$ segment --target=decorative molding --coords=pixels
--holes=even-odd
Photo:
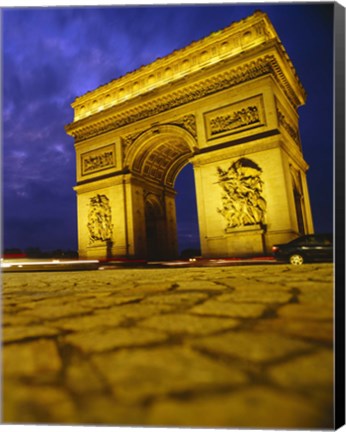
[[[72,105],[75,110],[75,121],[93,114],[101,109],[106,109],[113,105],[118,105],[122,100],[142,94],[161,86],[167,82],[171,82],[194,72],[202,67],[212,64],[217,60],[224,60],[234,58],[242,51],[252,49],[255,45],[260,46],[264,43],[279,40],[276,33],[266,14],[257,10],[253,15],[238,22],[234,22],[229,26],[189,45],[151,63],[126,74],[81,96],[76,98]],[[294,67],[290,66],[294,72]]]
[[[90,244],[97,242],[107,242],[111,241],[113,228],[112,222],[111,209],[109,202],[109,198],[105,195],[101,195],[97,194],[97,195],[91,198],[89,204],[88,221],[87,225],[89,232],[89,238]]]
[[[226,228],[225,231],[228,234],[232,234],[233,239],[235,235],[237,235],[243,237],[247,235],[253,235],[254,233],[263,234],[264,230],[263,224],[251,224],[253,225],[244,226],[240,226],[232,228]]]
[[[179,119],[172,121],[172,123],[182,127],[186,130],[195,138],[197,138],[197,131],[195,115],[191,114],[187,115],[186,115],[180,119]]]
[[[130,134],[129,134],[125,136],[121,137],[122,157],[123,161],[124,159],[125,161],[126,153],[129,148],[134,142],[143,132],[144,131],[142,131],[134,133]]]
[[[76,142],[78,142],[96,135],[128,125],[135,122],[161,113],[180,106],[200,99],[218,92],[259,77],[270,74],[274,76],[290,101],[295,108],[301,103],[289,84],[277,62],[275,55],[266,55],[266,56],[242,65],[180,89],[166,94],[165,96],[157,97],[146,102],[142,100],[135,108],[130,109],[119,112],[119,107],[111,108],[106,112],[95,114],[94,116],[74,122],[66,127],[66,131],[75,138]],[[117,114],[113,114],[116,109]]]
[[[121,138],[123,147],[124,148],[126,149],[128,147],[133,144],[133,143],[143,132],[144,131],[140,131],[140,132],[129,134]]]
[[[300,138],[298,130],[298,127],[293,126],[292,124],[283,113],[277,104],[277,114],[278,118],[279,126],[283,127],[286,131],[291,137],[298,145],[300,147],[301,145]]]
[[[290,169],[292,180],[293,187],[298,191],[301,196],[303,196],[303,188],[302,184],[301,175],[300,171],[295,168],[294,168],[292,164],[290,164]]]
[[[81,154],[81,175],[83,176],[87,175],[107,169],[115,167],[116,163],[115,152],[115,148],[114,144],[113,144],[91,151]]]
[[[235,162],[225,171],[218,167],[218,183],[223,191],[221,198],[223,207],[216,210],[227,220],[227,225],[225,231],[228,232],[235,228],[248,226],[263,225],[266,212],[266,200],[262,197],[263,189],[263,182],[261,178],[261,168],[251,160],[242,157]]]

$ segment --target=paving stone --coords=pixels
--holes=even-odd
[[[76,424],[80,421],[77,409],[68,393],[63,389],[46,385],[34,386],[15,381],[4,380],[3,385],[3,391],[5,396],[3,399],[2,423],[31,424],[38,424],[42,423],[47,424]]]
[[[214,291],[214,290],[219,291],[225,289],[223,286],[212,281],[208,280],[191,280],[183,279],[185,280],[180,281],[178,288],[177,286],[177,291],[185,290],[189,290]]]
[[[17,344],[4,345],[2,351],[2,357],[3,375],[5,378],[13,376],[14,377],[32,377],[45,381],[56,377],[62,366],[61,360],[55,343],[50,340],[41,339],[30,342]]]
[[[159,331],[153,331],[145,329],[133,328],[117,328],[113,329],[106,329],[98,331],[97,330],[93,331],[70,334],[64,338],[64,343],[70,344],[84,352],[88,353],[93,352],[100,352],[110,350],[117,348],[135,346],[145,346],[165,341],[167,337],[165,334]]]
[[[333,417],[328,407],[322,406],[319,411],[308,399],[299,395],[259,386],[248,388],[242,388],[237,391],[219,395],[207,395],[189,400],[169,399],[155,403],[149,413],[148,419],[150,424],[158,426],[193,427],[221,428],[272,429],[294,429],[333,428]]]
[[[333,351],[331,347],[329,350],[321,349],[316,352],[309,355],[299,357],[291,361],[276,365],[269,370],[269,375],[272,380],[282,387],[285,392],[289,391],[298,392],[304,395],[310,401],[319,406],[322,412],[329,410],[331,419],[333,415],[334,379],[333,373],[334,369]]]
[[[28,289],[21,293],[15,292],[17,293],[4,294],[2,295],[3,304],[18,304],[19,296],[21,300],[20,303],[35,302],[43,301],[47,299],[47,297],[51,298],[60,297],[66,296],[59,293],[52,293],[46,289],[38,291],[34,291],[32,289]]]
[[[2,308],[2,326],[3,328],[13,326],[24,326],[31,325],[36,324],[34,325],[40,324],[40,318],[27,316],[23,316],[19,315],[16,313],[9,313],[5,310],[7,309]]]
[[[311,429],[332,429],[333,396],[332,391],[333,307],[333,264],[304,265],[299,268],[285,264],[278,265],[145,269],[118,269],[110,271],[35,273],[7,273],[3,275],[3,396],[4,418],[11,422],[37,423],[153,426],[248,427],[256,429],[261,427]]]
[[[20,306],[28,309],[32,310],[49,306],[51,307],[56,306],[61,306],[70,303],[72,297],[68,295],[52,296],[47,296],[43,299],[31,298],[26,295],[24,296],[20,296]],[[18,303],[18,296],[17,301]]]
[[[108,310],[103,310],[101,311],[96,311],[92,314],[88,314],[83,316],[72,317],[74,318],[66,317],[62,319],[55,320],[51,325],[59,329],[75,331],[87,331],[98,328],[104,328],[118,326],[126,319],[123,316],[115,314]]]
[[[25,310],[26,309],[17,304],[10,305],[6,304],[8,305],[2,305],[1,310],[2,314],[6,314],[6,316],[10,314],[17,314],[17,313]]]
[[[79,310],[80,308],[84,308],[87,310],[96,312],[98,310],[103,310],[108,309],[113,306],[117,306],[125,304],[130,304],[138,302],[143,298],[143,296],[133,295],[124,296],[109,294],[111,293],[103,293],[102,297],[97,296],[90,298],[70,298],[70,307],[76,306],[76,310]]]
[[[83,405],[84,409],[80,414],[80,424],[102,425],[107,426],[111,425],[122,426],[142,426],[147,424],[147,407],[139,405],[126,405],[122,404],[122,401],[112,399],[109,394],[98,392],[93,392],[86,397],[79,397],[79,402]]]
[[[334,370],[333,366],[334,362],[334,357],[332,349],[329,350],[323,349],[305,356],[299,357],[291,361],[287,362],[271,367],[269,373],[272,378],[281,385],[287,388],[305,390],[310,389],[315,391],[317,388],[325,387],[330,393],[330,398],[332,398],[333,392],[333,374]]]
[[[84,358],[78,353],[74,352],[73,354],[69,353],[68,358],[64,358],[65,367],[63,375],[63,378],[65,385],[69,392],[74,394],[79,398],[84,396],[85,397],[92,394],[97,393],[101,394],[106,393],[106,388],[104,383],[90,363],[84,356]]]
[[[143,302],[143,304],[147,303],[152,304],[167,304],[179,306],[191,306],[199,302],[208,298],[207,294],[192,292],[186,293],[182,293],[173,292],[169,293],[153,295],[147,298]]]
[[[322,293],[328,291],[329,291],[332,286],[333,280],[329,280],[329,276],[325,278],[308,278],[307,280],[301,281],[303,282],[301,287],[302,291],[307,293],[311,292],[312,293],[317,292]]]
[[[235,328],[239,325],[239,321],[232,319],[225,319],[209,317],[202,317],[183,314],[166,314],[164,315],[152,317],[140,322],[140,326],[142,326],[156,329],[158,328],[163,331],[166,331],[173,334],[201,335],[205,335],[221,331],[227,329]]]
[[[278,311],[278,315],[284,318],[288,318],[288,317],[292,320],[298,319],[299,321],[303,316],[305,320],[333,320],[333,304],[324,304],[323,307],[313,304],[290,304],[285,306],[284,306]]]
[[[119,306],[112,307],[108,309],[108,313],[114,315],[114,317],[118,317],[124,319],[132,319],[136,320],[163,313],[166,313],[174,310],[175,309],[174,305],[162,304],[157,305],[145,304],[138,304],[136,303],[134,304]]]
[[[233,292],[228,294],[224,294],[216,298],[216,300],[227,303],[229,302],[244,303],[285,303],[289,301],[292,296],[290,293],[273,289],[269,290],[266,286],[265,289],[260,290],[257,286],[256,289],[250,289],[242,290],[238,288]]]
[[[23,293],[24,295],[27,291],[31,292],[34,286],[39,291],[49,286],[50,282],[46,283],[44,275],[42,278],[37,274],[33,273],[16,273],[14,274],[6,274],[6,278],[3,278],[4,289],[6,287],[6,293],[9,294],[14,293],[18,294]]]
[[[138,302],[142,300],[145,296],[133,295],[127,295],[125,296],[109,294],[109,293],[100,298],[99,296],[95,296],[91,298],[83,299],[77,303],[81,304],[83,306],[91,307],[93,310],[117,305],[129,304]]]
[[[169,346],[149,349],[123,350],[105,355],[94,355],[92,361],[105,378],[112,388],[114,396],[123,402],[132,403],[144,401],[151,398],[173,393],[196,392],[204,390],[225,388],[242,384],[247,381],[247,377],[240,369],[214,361],[183,346],[179,347]]]
[[[305,285],[302,289],[302,293],[299,296],[300,303],[305,304],[305,303],[309,304],[313,304],[317,306],[322,306],[322,304],[326,305],[327,304],[332,306],[333,297],[331,295],[332,288],[332,284],[328,283],[329,284],[324,284],[321,287],[320,284],[315,285],[314,289],[306,288]]]
[[[304,315],[300,317],[300,319],[291,320],[288,318],[281,318],[261,321],[256,323],[256,330],[261,332],[272,331],[273,330],[279,334],[285,334],[293,336],[297,338],[332,344],[333,343],[334,329],[334,325],[332,321],[308,320],[304,319]]]
[[[3,343],[18,341],[24,340],[30,338],[37,338],[41,337],[57,335],[59,333],[57,329],[41,325],[35,325],[29,324],[26,326],[21,325],[15,326],[10,327],[6,326],[3,328],[2,337]]]
[[[311,351],[314,347],[313,345],[281,335],[271,332],[260,333],[252,331],[230,331],[221,335],[211,336],[197,339],[191,342],[192,346],[205,350],[212,353],[230,356],[244,359],[256,362],[262,362],[275,361],[289,355],[296,353],[303,353],[307,351]]]
[[[254,303],[247,303],[235,304],[223,302],[216,300],[209,300],[202,304],[196,306],[189,310],[191,311],[189,312],[201,315],[209,315],[229,317],[242,318],[257,318],[261,316],[265,310],[265,305]]]
[[[53,320],[58,318],[67,317],[67,316],[72,317],[88,313],[90,309],[80,305],[76,304],[66,303],[67,304],[57,305],[59,304],[53,305],[46,304],[44,305],[36,305],[32,309],[21,312],[22,316],[38,317],[44,320]]]
[[[135,287],[128,288],[127,291],[129,294],[136,295],[134,294],[141,295],[146,295],[155,294],[161,292],[166,292],[172,289],[174,282],[171,283],[166,281],[167,282],[157,281],[151,281],[153,282],[140,283],[136,283]]]

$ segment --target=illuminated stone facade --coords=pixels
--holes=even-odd
[[[177,242],[174,182],[181,169],[189,162],[194,168],[201,247],[203,257],[269,254],[272,243],[285,242],[300,234],[314,232],[306,178],[307,164],[303,157],[299,134],[297,108],[305,103],[305,93],[288,56],[267,16],[260,11],[251,16],[184,48],[79,97],[73,103],[74,121],[66,127],[67,133],[74,137],[77,160],[78,235],[80,257],[110,257],[172,258],[177,256]]]

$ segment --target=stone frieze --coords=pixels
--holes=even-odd
[[[210,129],[210,133],[212,136],[221,133],[235,130],[236,129],[242,128],[245,126],[252,125],[260,122],[259,114],[257,106],[249,106],[240,110],[231,112],[230,114],[217,116],[210,119],[209,124]]]
[[[263,103],[261,95],[256,97],[221,108],[216,111],[210,112],[205,114],[205,121],[207,134],[207,138],[210,139],[216,138],[221,135],[222,136],[226,134],[236,133],[254,127],[263,126],[265,122]]]

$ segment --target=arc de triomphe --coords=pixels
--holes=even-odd
[[[80,256],[90,258],[121,257],[146,258],[173,258],[177,256],[177,243],[174,183],[179,172],[188,163],[193,164],[202,255],[206,257],[257,255],[269,253],[273,243],[285,242],[300,234],[314,232],[306,176],[308,166],[303,157],[299,134],[297,108],[304,104],[306,95],[293,66],[276,32],[266,14],[257,11],[251,16],[169,55],[79,97],[73,103],[74,121],[66,127],[67,133],[74,137],[77,163],[78,240]]]

